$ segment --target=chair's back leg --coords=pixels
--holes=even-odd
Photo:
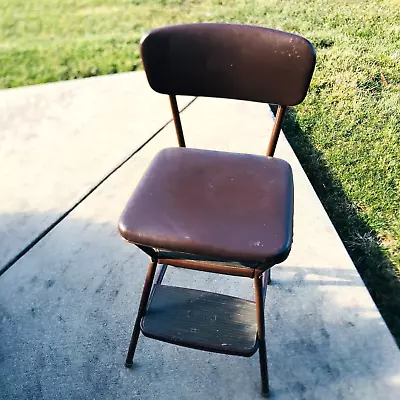
[[[177,103],[176,96],[170,94],[169,98],[175,126],[178,142],[180,147],[186,147],[183,132],[180,116],[179,109]]]
[[[139,307],[129,347],[125,363],[125,367],[130,368],[133,364],[133,359],[137,344],[140,332],[140,322],[145,313],[154,278],[155,273],[157,265],[157,261],[151,261],[149,266],[144,285]]]
[[[255,293],[256,301],[257,323],[257,336],[259,344],[259,355],[261,378],[262,388],[261,393],[263,396],[267,396],[269,392],[268,370],[267,361],[267,357],[265,339],[265,329],[264,306],[264,296],[263,283],[264,277],[261,273],[254,276]]]
[[[275,121],[271,135],[266,155],[272,157],[274,156],[275,151],[277,143],[282,126],[285,114],[287,108],[288,107],[279,105],[278,108],[276,116]]]
[[[159,285],[163,283],[162,282],[164,278],[168,265],[167,264],[163,264],[156,279],[156,280],[155,284]]]
[[[263,275],[264,275],[263,280],[263,288],[264,304],[265,302],[266,294],[267,290],[267,286],[271,283],[271,267],[265,271]]]

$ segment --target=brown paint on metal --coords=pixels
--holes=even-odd
[[[259,354],[260,370],[262,386],[261,393],[263,396],[267,396],[269,392],[269,385],[268,372],[267,357],[265,339],[265,327],[264,304],[263,282],[264,278],[263,275],[258,272],[254,278],[255,293],[256,303],[257,325],[257,335],[259,346]]]
[[[134,327],[126,359],[125,364],[127,368],[131,367],[133,363],[133,359],[137,344],[140,332],[140,322],[142,317],[144,316],[152,286],[157,265],[157,262],[151,261],[148,269],[140,302],[139,308]]]
[[[221,274],[253,278],[255,269],[251,268],[246,268],[218,265],[210,263],[199,262],[190,260],[164,259],[158,259],[159,263],[166,264],[177,267],[182,268],[196,270]]]
[[[287,107],[285,106],[281,106],[281,104],[278,108],[273,128],[268,146],[267,152],[266,155],[270,157],[273,157],[274,155],[277,143],[281,129]]]
[[[178,141],[180,147],[186,147],[183,132],[180,116],[180,115],[177,103],[176,96],[172,95],[169,96],[175,127]]]

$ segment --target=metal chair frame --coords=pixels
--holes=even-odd
[[[151,258],[146,277],[138,311],[132,334],[128,352],[126,357],[125,366],[129,368],[133,365],[133,359],[141,329],[141,321],[145,315],[154,285],[161,285],[168,266],[209,272],[251,278],[254,282],[257,324],[257,343],[262,387],[261,391],[263,395],[268,395],[269,389],[266,343],[265,342],[265,319],[264,310],[267,287],[271,280],[270,268],[275,264],[266,262],[251,264],[232,265],[234,261],[230,260],[202,257],[181,253],[176,253],[161,251],[151,247],[135,244]],[[278,105],[276,116],[268,146],[266,156],[273,158],[287,107],[287,105]],[[186,147],[179,111],[175,94],[168,93],[179,147]],[[160,265],[159,271],[156,278],[156,268]],[[191,346],[195,348],[204,349],[204,347]],[[210,351],[216,351],[212,349],[205,349]]]
[[[184,258],[180,259],[165,258],[153,248],[142,246],[137,246],[143,251],[152,258],[151,260],[146,277],[138,311],[125,363],[126,368],[130,368],[133,364],[133,359],[137,345],[140,332],[140,323],[145,314],[154,281],[156,269],[158,264],[162,264],[155,282],[161,285],[168,265],[176,267],[229,275],[252,278],[254,282],[257,316],[257,322],[258,330],[257,335],[260,370],[262,386],[261,392],[266,396],[269,392],[269,383],[268,376],[267,355],[265,337],[265,322],[264,309],[267,289],[267,285],[271,280],[271,274],[270,269],[272,265],[267,268],[265,264],[265,270],[255,269],[247,267],[229,267],[229,260],[224,260],[228,264],[225,266],[210,264],[210,260],[204,260],[208,263],[203,263],[189,260]],[[274,156],[275,151],[282,125],[286,108],[285,106],[279,106],[268,147],[267,156]],[[186,147],[180,116],[177,104],[176,96],[169,95],[178,143],[180,147]]]

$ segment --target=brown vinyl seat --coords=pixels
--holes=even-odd
[[[275,264],[284,260],[289,252],[292,240],[293,190],[292,175],[290,165],[282,160],[270,157],[183,148],[168,148],[159,152],[145,174],[123,213],[119,224],[121,235],[129,242],[150,247],[229,260],[246,261]]]
[[[288,106],[299,104],[305,98],[315,66],[315,50],[307,40],[297,35],[261,27],[230,24],[190,24],[171,26],[152,30],[142,39],[141,53],[149,84],[157,92],[169,95],[179,146],[165,149],[157,154],[129,201],[120,219],[119,230],[125,240],[136,245],[151,258],[125,364],[131,367],[140,332],[150,338],[201,350],[249,357],[259,350],[262,394],[266,395],[269,390],[264,320],[264,307],[267,284],[270,279],[270,268],[286,259],[291,249],[293,224],[293,179],[290,165],[285,161],[273,157],[285,112]],[[266,156],[186,148],[175,95],[216,97],[278,104],[277,114]],[[184,288],[163,285],[162,281],[168,266],[253,278],[255,290],[255,302],[225,295]],[[160,263],[158,277],[153,279]]]

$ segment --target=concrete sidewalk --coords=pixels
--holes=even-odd
[[[152,399],[258,399],[260,386],[257,356],[247,359],[180,348],[141,337],[135,358],[135,368],[128,370],[122,367],[148,263],[147,257],[120,239],[116,227],[122,209],[156,151],[176,144],[174,127],[170,124],[109,178],[52,231],[0,278],[1,339],[0,344],[0,392],[4,398],[64,399],[115,398]],[[266,333],[272,399],[400,399],[400,354],[394,341],[288,143],[281,137],[276,155],[291,162],[295,179],[295,238],[292,252],[287,261],[272,269],[273,283],[268,289],[266,309]],[[266,105],[215,99],[197,99],[182,114],[187,146],[264,154],[272,122],[272,115]],[[169,268],[165,282],[249,298],[253,297],[252,280]],[[121,92],[115,89],[114,96],[121,99],[125,92],[123,80],[135,79],[139,89],[146,86],[142,72],[115,77],[105,77],[110,88],[118,80]],[[131,89],[149,111],[154,105],[157,115],[168,115],[167,101],[153,103],[153,98],[141,96],[139,90]],[[33,220],[51,221],[63,207],[55,211],[50,207],[25,212]],[[150,114],[143,112],[140,117],[144,132],[150,137],[164,122],[145,127]],[[80,160],[82,169],[90,176],[90,160],[86,163],[85,153],[76,148],[75,158]],[[19,217],[18,210],[9,212],[9,221]],[[91,85],[92,80],[83,80],[78,85]],[[91,130],[93,143],[96,143],[95,130]],[[49,184],[48,197],[54,191]]]
[[[142,145],[171,119],[167,98],[152,91],[141,73],[127,73],[118,75],[27,87],[0,91],[0,245],[0,270],[38,235],[66,211],[72,207],[108,173]],[[192,99],[180,97],[179,102],[182,109]]]

